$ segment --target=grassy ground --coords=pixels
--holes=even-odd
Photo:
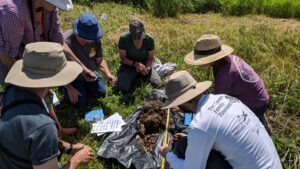
[[[274,131],[273,139],[279,152],[284,168],[296,169],[300,167],[300,125],[299,121],[300,115],[300,80],[299,76],[300,70],[300,53],[299,49],[300,45],[300,22],[295,20],[281,19],[273,19],[266,17],[253,15],[242,17],[233,17],[223,16],[219,14],[197,14],[183,15],[177,18],[170,18],[160,19],[152,17],[151,14],[141,11],[125,5],[118,5],[110,3],[106,4],[97,4],[92,7],[75,6],[75,9],[71,12],[61,14],[61,24],[64,31],[71,28],[73,21],[83,12],[91,12],[99,18],[104,32],[103,45],[105,58],[108,62],[113,73],[116,73],[119,65],[119,58],[117,50],[117,45],[118,39],[121,33],[128,30],[128,23],[131,16],[137,16],[144,20],[146,27],[146,31],[155,36],[156,50],[156,57],[160,59],[164,62],[174,62],[178,64],[178,70],[187,70],[199,81],[206,80],[206,73],[198,67],[186,65],[183,61],[183,57],[193,49],[194,43],[201,35],[210,33],[219,35],[224,43],[234,47],[234,53],[240,56],[248,62],[264,80],[265,84],[272,99],[272,103],[270,113]],[[108,87],[107,97],[98,101],[97,107],[103,107],[107,116],[118,111],[124,118],[134,111],[151,89],[150,85],[143,85],[130,96],[124,96],[119,93],[114,93],[110,87]],[[91,127],[82,120],[83,112],[78,112],[74,109],[65,105],[61,105],[57,110],[59,118],[64,126],[78,126],[80,129],[78,135],[64,138],[70,141],[81,142],[93,148],[97,152],[104,138],[89,134]],[[102,159],[96,159],[81,168],[98,169],[107,168],[111,169],[118,168],[122,167],[114,162]],[[100,18],[102,12],[108,13],[108,20],[101,21]],[[63,164],[69,157],[63,156]]]

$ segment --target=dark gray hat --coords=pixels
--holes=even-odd
[[[130,21],[129,26],[129,30],[133,37],[133,39],[143,39],[145,35],[144,23],[140,20],[136,18],[132,18]]]

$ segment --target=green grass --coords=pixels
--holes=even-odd
[[[74,0],[74,2],[84,5],[88,5],[90,6],[96,2],[115,2],[123,4],[129,4],[141,9],[151,11],[154,15],[162,17],[176,17],[180,13],[196,13],[219,12],[228,15],[233,15],[240,16],[250,14],[264,14],[268,16],[279,18],[296,18],[300,19],[300,1],[296,0]]]
[[[105,58],[108,62],[113,73],[116,73],[120,60],[118,54],[117,45],[118,39],[121,33],[128,30],[128,23],[131,16],[136,16],[144,20],[146,27],[146,31],[153,35],[155,39],[156,49],[155,55],[163,62],[174,62],[178,64],[178,70],[187,70],[199,81],[207,80],[205,72],[196,66],[189,66],[183,62],[183,57],[193,49],[194,43],[201,35],[209,33],[219,35],[223,42],[234,48],[234,53],[240,56],[249,63],[264,80],[264,81],[272,100],[270,113],[274,131],[273,139],[280,155],[284,168],[289,169],[295,169],[300,168],[300,82],[299,74],[300,72],[300,53],[299,49],[300,45],[300,21],[289,19],[274,19],[262,16],[250,15],[245,17],[225,16],[218,14],[194,14],[182,15],[176,18],[156,18],[150,13],[125,5],[120,5],[112,3],[103,3],[101,4],[95,4],[90,7],[78,6],[71,12],[61,14],[61,24],[64,31],[71,28],[73,20],[78,17],[83,12],[91,12],[99,18],[103,12],[108,13],[108,20],[104,21],[100,21],[104,32],[103,45]],[[134,111],[151,89],[151,85],[143,85],[130,96],[124,96],[119,93],[114,93],[109,86],[106,99],[100,99],[97,107],[101,107],[105,109],[105,114],[109,115],[115,112],[119,112],[124,118]],[[57,111],[63,126],[79,126],[79,135],[64,137],[64,139],[71,141],[84,143],[93,148],[96,153],[105,137],[99,137],[89,134],[90,126],[82,120],[83,112],[78,112],[74,109],[63,104]],[[122,168],[116,163],[108,160],[95,158],[88,164],[81,167],[90,169],[115,168]],[[65,163],[69,157],[64,155],[62,162]]]

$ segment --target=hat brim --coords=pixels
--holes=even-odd
[[[103,37],[103,33],[101,27],[99,23],[97,24],[98,30],[97,34],[95,35],[87,35],[91,33],[89,32],[85,32],[79,33],[77,27],[78,29],[78,24],[79,20],[78,19],[76,20],[75,21],[73,25],[73,31],[74,33],[82,38],[89,40],[97,40],[102,38]]]
[[[63,0],[65,1],[57,0],[45,0],[49,3],[50,3],[55,6],[62,10],[67,11],[71,11],[73,9],[73,5],[71,0]]]
[[[33,75],[29,73],[24,72],[22,69],[23,64],[23,60],[18,60],[13,66],[5,79],[5,82],[8,83],[18,86],[22,87],[35,88],[54,87],[66,85],[73,81],[82,71],[83,69],[80,65],[73,61],[68,61],[65,66],[61,71],[56,74],[52,76],[38,75]]]
[[[198,83],[197,83],[195,88],[193,88],[187,91],[178,97],[176,98],[171,100],[167,100],[167,101],[163,103],[162,108],[162,109],[166,109],[174,107],[182,104],[185,103],[199,95],[208,89],[212,84],[212,82],[210,81],[206,81]]]
[[[232,53],[233,52],[233,48],[230,48],[232,47],[226,45],[222,45],[221,47],[221,51],[211,55],[200,55],[194,54],[194,51],[191,52],[185,56],[184,60],[187,64],[194,65],[204,65],[210,63],[211,63],[220,59]]]

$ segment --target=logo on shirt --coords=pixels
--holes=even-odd
[[[242,115],[238,115],[238,117],[237,115],[238,121],[245,122],[247,118],[248,114],[247,114],[243,111]]]
[[[250,119],[249,117],[248,119],[248,114],[243,111],[241,112],[243,113],[236,116],[237,118],[237,124],[233,129],[232,131],[233,135],[237,135],[241,132],[249,125],[251,120]]]
[[[240,58],[239,58],[235,56],[233,57],[233,61],[236,66],[240,76],[243,81],[250,83],[254,83],[258,81],[259,79],[259,77],[251,67],[245,62]]]
[[[239,100],[233,97],[225,95],[226,96],[222,96],[218,97],[218,99],[207,109],[211,111],[212,111],[216,114],[221,117],[223,117],[226,113],[231,107],[234,103],[236,103],[240,102]]]
[[[89,52],[89,56],[90,58],[95,56],[96,54],[95,48],[90,48]]]

